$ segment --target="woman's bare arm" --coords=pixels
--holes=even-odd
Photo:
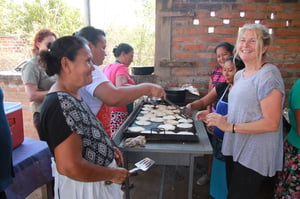
[[[71,135],[54,149],[55,158],[56,162],[57,169],[60,174],[67,176],[75,180],[87,182],[100,181],[109,181],[120,184],[124,182],[125,179],[129,176],[129,172],[123,168],[111,168],[98,165],[92,163],[86,160],[82,156],[82,145],[81,136],[76,133],[72,133]]]
[[[205,96],[198,100],[195,100],[194,102],[187,104],[187,108],[189,108],[191,110],[201,110],[206,109],[207,106],[211,104],[217,100],[217,93],[216,88],[213,88],[213,89],[209,91],[209,93],[205,95]]]
[[[44,98],[48,92],[49,91],[39,91],[37,85],[33,84],[25,84],[25,91],[28,96],[29,100],[29,101],[42,102]]]

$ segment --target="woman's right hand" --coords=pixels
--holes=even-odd
[[[123,168],[117,168],[113,171],[113,175],[111,180],[110,181],[117,184],[122,184],[125,180],[126,178],[130,176],[130,175],[129,171]]]
[[[143,83],[148,86],[149,91],[146,95],[149,97],[155,97],[164,98],[164,99],[166,98],[166,94],[164,88],[157,84],[147,83]]]
[[[188,103],[186,106],[186,107],[188,110],[192,110],[191,105],[191,103]]]
[[[203,111],[198,111],[195,118],[198,120],[202,120],[203,122],[207,123],[207,116],[209,113],[209,111],[207,110],[201,110]]]

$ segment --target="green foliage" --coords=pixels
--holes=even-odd
[[[0,0],[0,17],[4,20],[1,20],[0,25],[0,34],[12,34],[21,35],[26,37],[30,40],[35,34],[39,29],[46,28],[50,29],[60,36],[69,35],[80,28],[84,25],[84,21],[79,9],[70,8],[64,3],[60,0],[50,0],[46,1],[42,0],[38,0],[31,2],[24,1],[24,4],[17,4],[10,0]]]
[[[20,49],[17,53],[10,50],[1,50],[0,55],[0,70],[6,70],[14,67],[20,62],[31,57],[32,42],[33,38],[37,31],[43,28],[51,29],[54,32],[59,36],[70,35],[79,29],[84,26],[84,20],[79,10],[68,6],[60,0],[43,0],[23,1],[23,3],[17,3],[12,0],[0,0],[0,35],[5,36],[13,36],[23,45],[16,47]]]
[[[112,25],[109,25],[105,30],[107,37],[108,44],[107,45],[107,51],[108,55],[104,62],[104,65],[113,62],[115,58],[112,53],[113,48],[120,43],[127,43],[131,45],[134,49],[134,60],[131,66],[154,66],[155,42],[155,1],[151,0],[136,0],[135,5],[138,4],[140,5],[135,7],[135,16],[139,19],[137,23],[134,27],[130,29],[126,23],[122,26],[114,27],[112,23],[107,23]]]
[[[19,55],[3,52],[0,53],[0,64],[3,66],[5,62],[8,67],[14,67],[19,62],[23,60],[25,55],[28,59],[31,56],[30,51],[32,47],[32,40],[36,32],[43,28],[48,28],[55,32],[59,37],[71,34],[84,26],[84,19],[79,10],[68,6],[63,0],[23,0],[23,3],[17,3],[12,0],[0,0],[0,35],[14,35],[22,38],[26,45],[24,51],[18,54]],[[127,43],[133,46],[135,52],[134,61],[130,66],[143,65],[154,65],[155,35],[155,1],[151,0],[133,0],[135,7],[135,11],[134,12],[138,20],[136,26],[128,26],[127,21],[125,25],[116,26],[112,23],[106,27],[102,27],[106,33],[107,37],[107,51],[108,55],[105,61],[104,65],[113,62],[115,58],[112,53],[112,48],[120,43]],[[7,57],[11,56],[11,60],[7,61]],[[125,10],[123,14],[127,14]]]
[[[80,28],[84,25],[84,21],[79,9],[75,9],[68,6],[60,0],[47,0],[26,1],[22,4],[17,4],[11,0],[1,0],[0,8],[2,20],[0,24],[0,34],[21,34],[26,37],[33,37],[38,30],[42,28],[48,28],[50,29],[60,36],[69,35]]]

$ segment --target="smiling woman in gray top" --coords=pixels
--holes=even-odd
[[[207,116],[207,121],[209,126],[217,126],[225,132],[223,142],[222,151],[225,156],[226,160],[228,186],[229,190],[228,199],[255,199],[261,184],[266,178],[274,176],[276,172],[282,169],[283,155],[282,127],[281,116],[285,93],[284,84],[279,70],[275,65],[266,62],[266,54],[271,42],[271,38],[267,28],[260,24],[246,24],[241,29],[238,36],[236,46],[236,55],[239,55],[245,64],[245,69],[236,73],[234,81],[234,85],[231,90],[229,96],[228,117],[223,117],[220,115],[212,113]]]

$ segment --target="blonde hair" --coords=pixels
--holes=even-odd
[[[271,44],[271,35],[270,35],[267,27],[261,24],[246,24],[241,28],[240,28],[236,42],[236,47],[237,48],[241,39],[241,38],[247,30],[252,31],[254,34],[257,41],[256,43],[257,55],[257,60],[261,61],[261,60],[266,58],[267,56],[267,51],[263,53],[262,52],[264,47],[272,45]],[[235,49],[234,56],[236,56],[238,55],[238,51],[239,50]]]

